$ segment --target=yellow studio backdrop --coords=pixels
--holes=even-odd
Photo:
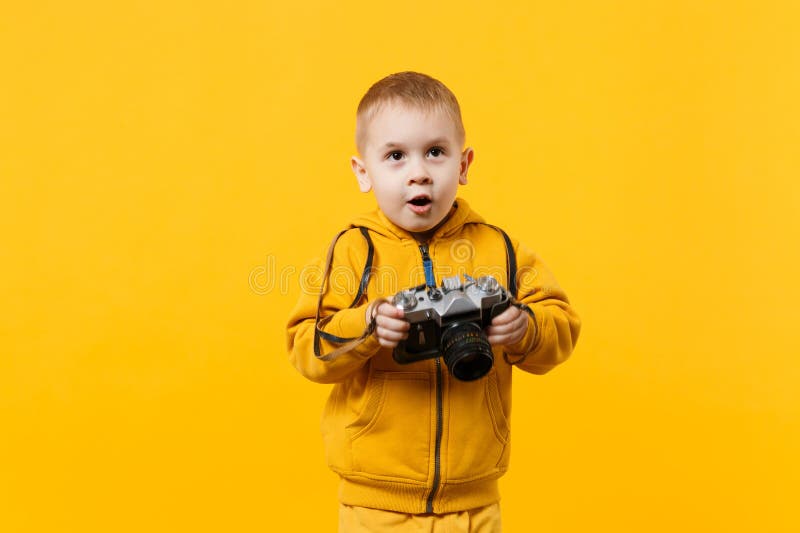
[[[371,83],[390,72],[411,69],[433,74],[450,86],[461,100],[469,143],[477,154],[463,195],[483,215],[538,251],[552,268],[585,322],[573,359],[546,377],[519,374],[515,380],[513,465],[501,485],[504,524],[507,532],[659,531],[798,532],[800,430],[797,249],[800,238],[800,50],[798,3],[789,1],[405,2],[147,2],[4,2],[0,17],[0,532],[179,532],[334,531],[336,520],[336,478],[325,466],[318,423],[328,387],[305,381],[287,362],[283,324],[300,291],[299,272],[353,215],[373,208],[373,199],[359,193],[349,169],[356,102]]]

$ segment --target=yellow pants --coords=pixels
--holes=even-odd
[[[339,533],[423,532],[428,533],[501,533],[501,517],[499,504],[496,503],[485,507],[440,515],[428,514],[415,515],[360,507],[356,507],[340,504],[339,519]]]

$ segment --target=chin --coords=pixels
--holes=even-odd
[[[419,217],[413,217],[407,218],[403,216],[397,217],[389,217],[392,222],[397,226],[411,233],[422,233],[430,231],[438,225],[441,220],[436,221],[429,215],[423,218]],[[440,217],[443,221],[444,216]]]
[[[406,231],[412,233],[421,233],[429,230],[431,228],[427,226],[422,226],[411,224],[402,224],[396,224]]]

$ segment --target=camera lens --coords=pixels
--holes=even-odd
[[[458,379],[464,381],[472,381],[480,378],[490,371],[493,363],[493,356],[491,348],[486,336],[478,324],[470,322],[452,324],[442,335],[442,348],[444,360],[451,374]]]

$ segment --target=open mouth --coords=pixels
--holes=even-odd
[[[410,200],[407,203],[411,211],[417,215],[423,216],[428,214],[432,207],[432,201],[430,197],[423,194],[414,197]]]
[[[431,202],[431,198],[425,195],[420,195],[411,199],[408,203],[415,206],[420,207],[428,206]]]

